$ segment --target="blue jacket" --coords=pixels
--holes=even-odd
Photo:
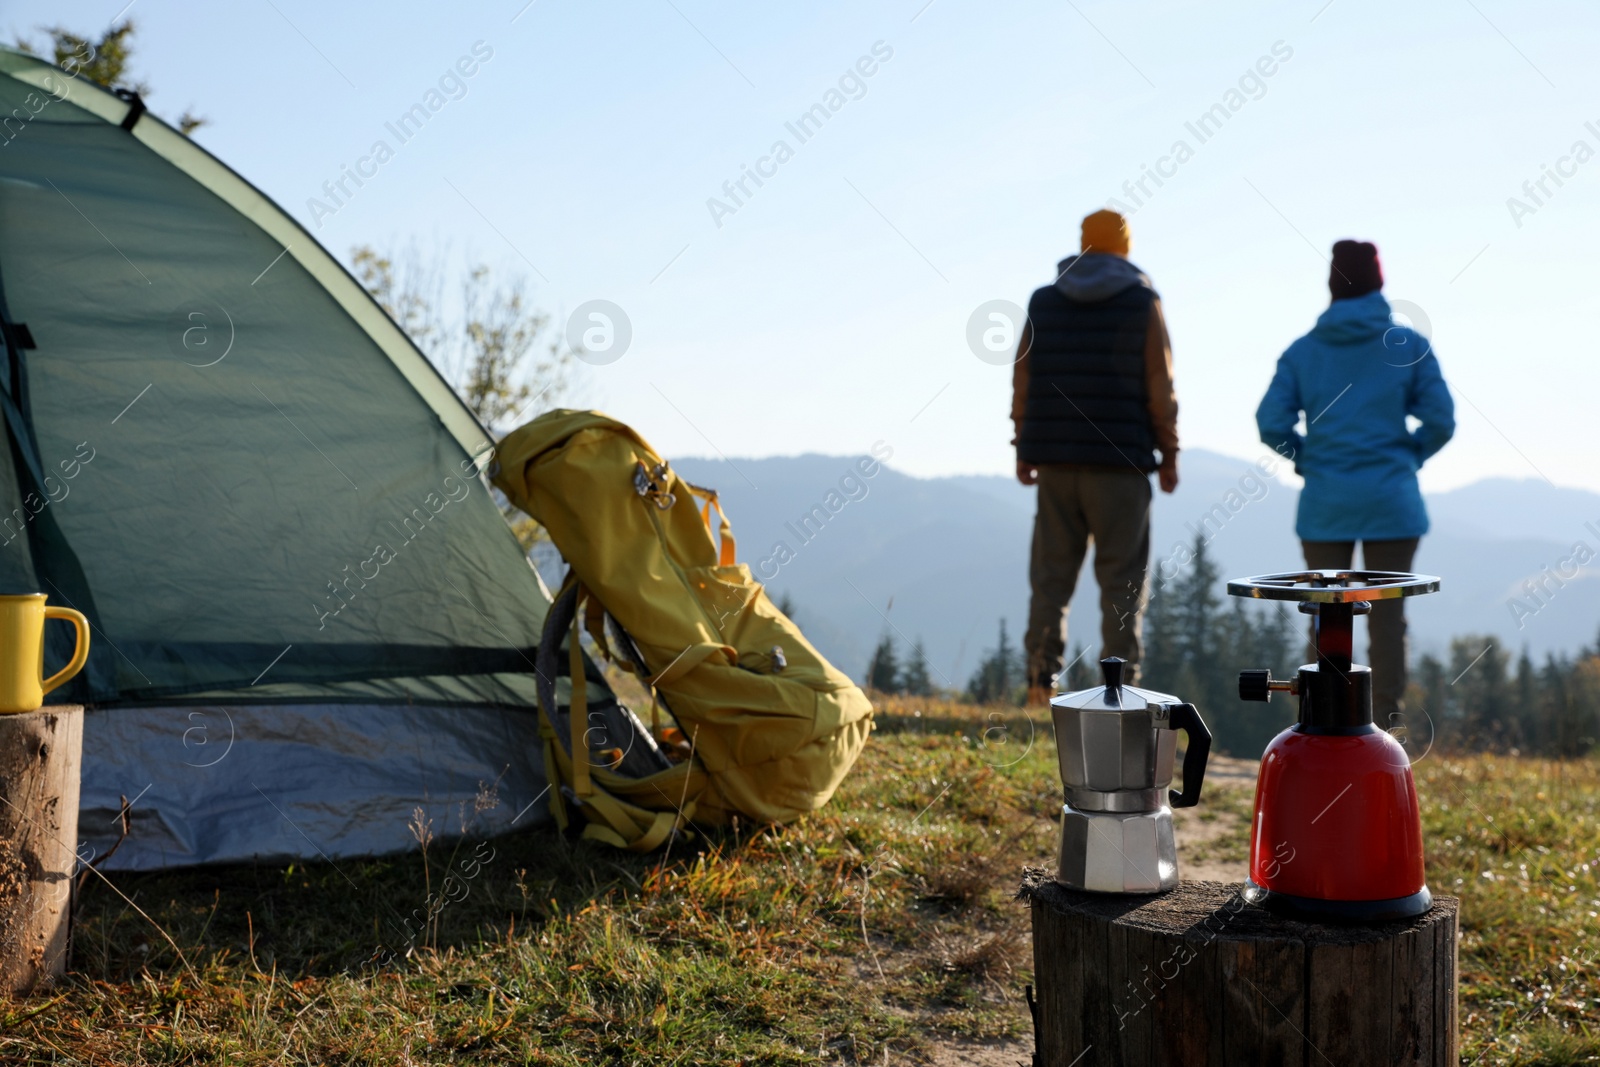
[[[1298,503],[1297,536],[1308,541],[1384,540],[1421,537],[1429,525],[1415,472],[1450,440],[1455,430],[1453,402],[1428,339],[1407,327],[1396,324],[1381,291],[1360,297],[1334,301],[1310,332],[1293,343],[1278,360],[1276,374],[1256,413],[1261,440],[1293,463],[1306,482]],[[1308,425],[1304,437],[1295,430],[1303,411]],[[1415,431],[1407,429],[1408,415],[1420,421]]]

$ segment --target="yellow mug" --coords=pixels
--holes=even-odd
[[[87,618],[74,609],[46,605],[46,594],[0,595],[0,713],[26,712],[40,709],[45,695],[74,677],[84,666],[88,657],[90,636]],[[47,618],[73,621],[77,632],[76,649],[67,666],[47,679],[43,677],[44,625]]]

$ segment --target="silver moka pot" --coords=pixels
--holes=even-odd
[[[1179,882],[1171,808],[1193,806],[1198,802],[1212,737],[1195,707],[1170,695],[1122,684],[1124,660],[1114,657],[1100,661],[1105,685],[1056,697],[1050,702],[1061,774],[1065,788],[1058,882],[1074,889],[1113,893],[1157,893],[1175,888]],[[1166,791],[1173,777],[1177,730],[1184,730],[1187,739],[1181,791]]]

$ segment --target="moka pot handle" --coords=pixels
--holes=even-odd
[[[1186,748],[1182,770],[1182,790],[1169,790],[1169,803],[1174,808],[1191,807],[1198,803],[1212,740],[1212,736],[1194,704],[1179,703],[1165,706],[1169,716],[1169,729],[1184,731],[1186,739]]]

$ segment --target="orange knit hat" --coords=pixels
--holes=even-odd
[[[1126,218],[1119,213],[1108,209],[1102,209],[1085,217],[1082,222],[1081,249],[1083,253],[1109,253],[1124,256],[1128,255],[1131,247],[1131,236]]]

